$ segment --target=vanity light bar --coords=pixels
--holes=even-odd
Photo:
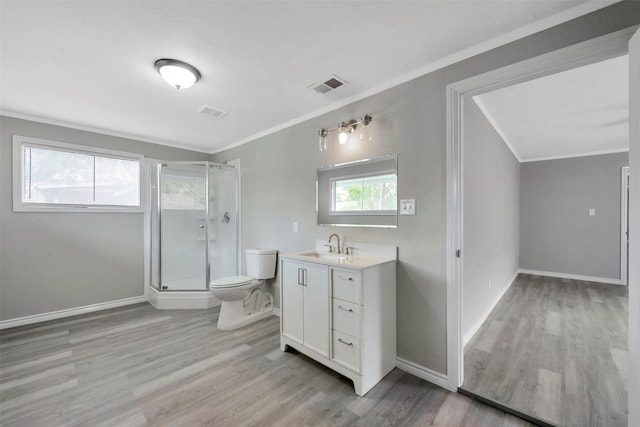
[[[359,120],[352,119],[350,120],[341,122],[337,127],[328,129],[327,128],[323,128],[318,131],[319,139],[319,151],[322,152],[327,150],[327,145],[326,138],[330,132],[339,131],[339,140],[340,144],[346,144],[348,138],[348,134],[354,132],[358,125],[368,126],[372,121],[372,117],[370,114],[366,114]]]

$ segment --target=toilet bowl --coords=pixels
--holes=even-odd
[[[248,249],[245,251],[247,271],[248,276],[232,276],[216,279],[210,283],[210,292],[216,297],[221,300],[221,304],[217,327],[222,330],[232,330],[273,315],[273,296],[261,287],[265,279],[273,278],[275,274],[277,251],[273,249]]]

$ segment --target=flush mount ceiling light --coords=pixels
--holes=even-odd
[[[338,141],[342,146],[348,142],[349,134],[353,133],[359,124],[366,126],[372,121],[372,115],[367,114],[359,120],[352,119],[348,121],[343,121],[335,128],[329,129],[323,128],[318,131],[319,137],[319,151],[327,151],[327,145],[326,138],[330,132],[338,131]]]
[[[173,59],[159,59],[154,63],[154,67],[167,83],[177,89],[188,88],[197,82],[201,77],[200,72],[193,66],[185,62]]]

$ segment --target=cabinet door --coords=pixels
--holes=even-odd
[[[303,298],[304,286],[302,285],[303,267],[302,263],[286,260],[282,260],[282,285],[281,289],[282,295],[281,318],[282,318],[282,334],[303,344]]]
[[[329,273],[328,267],[314,264],[305,264],[304,309],[304,318],[303,327],[304,345],[328,358],[329,356],[329,319],[330,307],[328,279]]]

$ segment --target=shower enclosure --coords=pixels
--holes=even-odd
[[[173,161],[151,165],[150,225],[151,229],[151,286],[160,291],[208,291],[210,281],[220,277],[237,275],[238,215],[238,187],[237,170],[231,166],[209,162],[187,162]]]

